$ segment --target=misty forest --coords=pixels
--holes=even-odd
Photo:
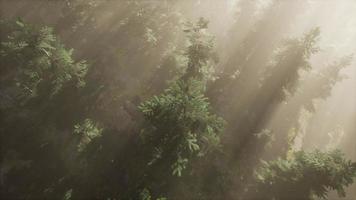
[[[356,200],[356,98],[356,0],[0,0],[0,67],[1,199],[47,199],[70,200],[82,199],[119,200]]]

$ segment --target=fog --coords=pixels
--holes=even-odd
[[[74,49],[74,57],[79,60],[86,59],[90,65],[101,67],[93,67],[88,75],[90,79],[107,86],[95,101],[95,111],[87,111],[89,117],[118,132],[137,131],[135,125],[138,121],[127,107],[134,106],[152,96],[161,93],[166,87],[166,82],[177,76],[157,70],[177,65],[179,70],[180,63],[172,64],[164,56],[184,51],[184,31],[179,31],[188,20],[194,22],[202,18],[209,21],[207,32],[214,38],[214,48],[219,59],[212,71],[212,78],[208,81],[206,94],[215,113],[225,119],[227,123],[221,141],[225,147],[228,166],[234,166],[247,174],[251,172],[245,166],[258,166],[257,160],[269,160],[284,156],[289,149],[311,151],[317,149],[324,151],[339,149],[344,152],[347,159],[356,162],[356,61],[354,55],[356,51],[356,0],[183,0],[179,1],[167,0],[146,1],[148,5],[154,5],[151,10],[143,10],[141,14],[148,28],[136,28],[137,21],[131,20],[133,9],[139,13],[141,8],[113,0],[103,3],[98,0],[91,0],[92,5],[83,1],[27,0],[2,0],[1,4],[1,18],[21,18],[26,22],[54,27],[54,31],[66,46]],[[252,134],[264,133],[273,134],[273,140],[268,148],[253,141]],[[232,181],[236,188],[228,192],[230,196],[237,196],[245,190],[241,185],[249,185],[251,181],[248,177],[240,183],[237,177]],[[330,193],[329,199],[356,199],[356,183],[347,189],[347,198],[339,198],[334,191]],[[70,21],[78,15],[81,21],[73,26]],[[152,33],[152,42],[140,37]],[[69,4],[82,6],[67,10]],[[172,190],[174,194],[178,194],[179,190]],[[157,13],[155,5],[161,9]],[[175,60],[183,59],[176,55]],[[299,50],[304,47],[310,50]],[[86,5],[89,11],[85,13]],[[313,41],[315,35],[315,50]]]

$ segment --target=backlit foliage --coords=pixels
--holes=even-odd
[[[160,95],[156,96],[140,105],[140,109],[151,126],[142,132],[145,142],[155,147],[153,158],[149,163],[150,165],[161,159],[166,160],[171,166],[173,175],[181,176],[183,170],[187,167],[189,160],[197,156],[203,156],[210,151],[219,147],[220,141],[220,135],[224,125],[224,121],[212,113],[207,99],[204,95],[205,87],[204,74],[202,71],[203,67],[207,64],[210,58],[211,47],[210,43],[206,43],[201,32],[205,30],[206,26],[205,22],[200,20],[196,26],[185,32],[189,33],[188,37],[190,42],[186,53],[188,57],[188,65],[187,70],[180,79],[179,79]]]
[[[278,200],[287,199],[292,199],[309,200],[319,198],[327,199],[328,191],[331,190],[336,190],[341,197],[345,197],[345,188],[353,183],[353,178],[356,177],[356,164],[343,158],[343,154],[339,151],[336,150],[324,153],[319,151],[309,153],[301,151],[299,152],[295,152],[293,156],[288,159],[278,159],[274,161],[264,162],[262,167],[256,172],[257,182],[257,194],[260,195],[257,199],[274,199]]]
[[[335,190],[341,197],[352,198],[352,185],[356,176],[356,165],[350,152],[314,150],[306,151],[308,136],[329,133],[328,126],[356,116],[341,103],[327,113],[328,123],[314,122],[313,117],[321,110],[317,103],[330,103],[330,97],[335,97],[335,86],[345,79],[343,72],[353,65],[353,56],[347,53],[333,57],[338,43],[329,43],[330,34],[336,41],[338,34],[331,34],[311,18],[306,23],[300,20],[309,16],[308,8],[321,3],[302,0],[283,1],[279,0],[259,1],[239,0],[232,10],[232,0],[177,1],[171,0],[121,0],[113,1],[91,0],[53,0],[49,1],[21,0],[2,3],[0,25],[0,75],[1,199],[93,199],[116,200],[211,200],[234,199],[278,200],[293,199],[298,200],[333,199]],[[351,138],[354,124],[337,124],[338,130]],[[332,134],[333,148],[341,141],[337,134]],[[327,52],[328,62],[321,61]],[[348,93],[341,100],[349,100]]]
[[[67,50],[54,35],[52,29],[48,27],[38,27],[26,24],[19,20],[15,21],[9,21],[1,20],[0,25],[2,28],[1,35],[2,39],[1,44],[0,59],[2,63],[1,73],[1,77],[2,88],[9,91],[10,96],[18,100],[22,104],[39,95],[48,93],[49,96],[54,96],[67,84],[71,81],[75,83],[77,87],[83,87],[85,83],[83,79],[87,71],[87,66],[84,61],[76,62],[72,59],[73,50]]]

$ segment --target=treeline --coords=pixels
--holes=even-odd
[[[292,148],[298,132],[301,111],[315,112],[314,100],[327,98],[335,84],[342,79],[339,71],[351,64],[352,56],[347,55],[314,74],[309,59],[319,51],[318,42],[321,32],[317,26],[296,39],[287,35],[291,23],[306,5],[306,1],[273,1],[266,7],[259,6],[257,1],[241,0],[237,6],[240,12],[229,34],[228,44],[216,51],[214,36],[208,32],[209,21],[203,18],[190,22],[184,14],[184,8],[197,6],[193,0],[181,2],[169,1],[90,1],[63,1],[17,1],[10,7],[12,15],[2,17],[0,24],[0,62],[0,121],[2,157],[1,166],[1,196],[5,199],[138,199],[144,200],[183,199],[301,199],[327,198],[329,191],[336,190],[340,196],[346,196],[345,188],[353,183],[356,173],[356,163],[346,159],[340,150],[305,152]],[[276,125],[266,125],[274,110],[285,102],[291,103],[283,106]],[[300,78],[306,75],[305,81],[315,87],[299,88]],[[214,1],[206,1],[203,6]]]

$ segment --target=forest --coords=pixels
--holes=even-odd
[[[0,5],[0,67],[1,199],[109,200],[356,200],[356,60],[356,1],[352,0],[1,0]]]

